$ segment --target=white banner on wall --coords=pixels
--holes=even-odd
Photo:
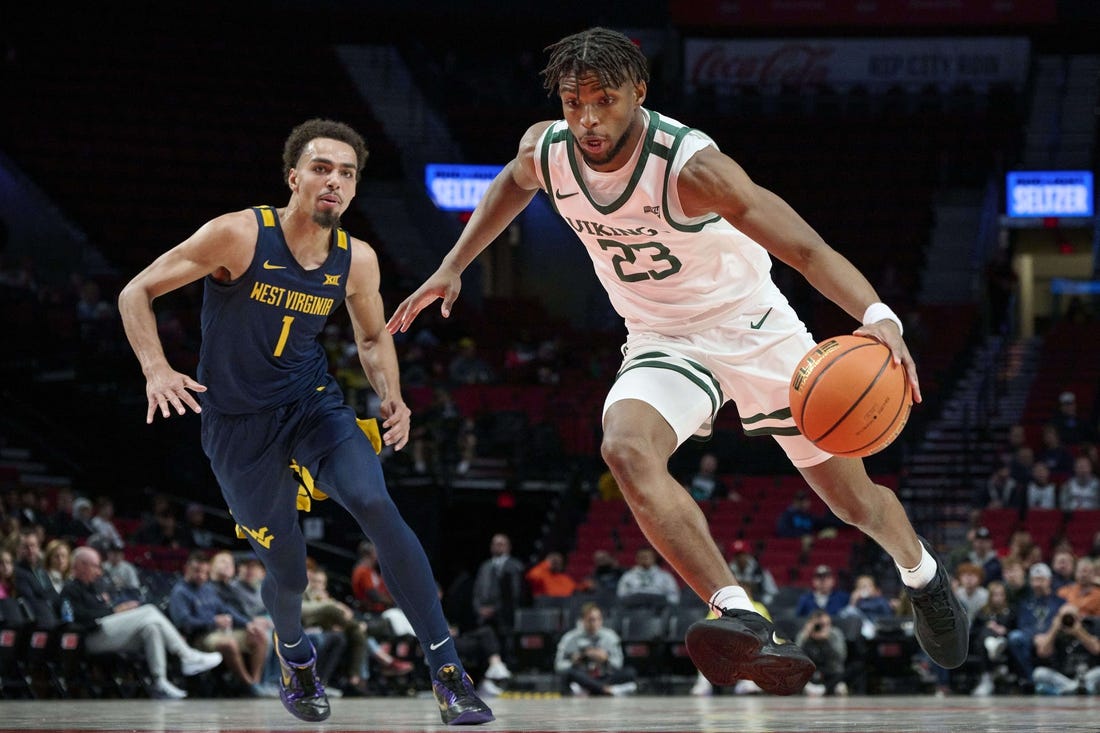
[[[763,92],[777,91],[782,87],[792,87],[828,85],[838,87],[862,85],[873,91],[894,87],[917,88],[932,84],[946,88],[960,83],[980,87],[993,84],[1023,85],[1027,73],[1030,50],[1029,40],[1021,37],[983,38],[946,38],[933,38],[717,40],[713,39],[686,39],[684,47],[684,90],[690,94],[708,86],[718,93],[726,93],[737,87],[754,87]]]

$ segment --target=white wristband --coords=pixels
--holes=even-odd
[[[869,305],[863,316],[862,324],[866,326],[882,320],[892,320],[898,327],[900,335],[904,333],[903,325],[899,317],[885,304],[881,302],[877,302]]]

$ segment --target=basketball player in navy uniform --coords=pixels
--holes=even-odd
[[[386,328],[377,257],[371,247],[340,229],[339,218],[353,200],[368,150],[360,134],[343,123],[314,118],[293,129],[285,144],[282,161],[291,195],[285,208],[257,207],[219,216],[158,258],[124,287],[118,302],[126,333],[147,379],[148,419],[201,411],[201,440],[234,520],[268,570],[261,592],[274,623],[281,666],[281,699],[290,713],[306,721],[321,721],[330,715],[329,701],[315,671],[316,653],[301,626],[301,602],[306,583],[306,547],[296,513],[313,499],[330,497],[351,513],[377,549],[385,582],[414,627],[433,675],[433,687],[445,724],[477,724],[494,720],[490,709],[479,699],[456,654],[426,554],[388,495],[377,453],[383,442],[399,451],[408,441],[410,413],[402,398],[394,345]],[[329,316],[344,302],[348,308],[362,367],[380,398],[382,426],[360,424],[329,371],[325,352],[317,340]],[[169,365],[157,334],[153,299],[204,277],[201,350],[196,380]]]
[[[787,387],[797,364],[815,342],[770,277],[771,255],[799,270],[820,292],[864,324],[854,332],[884,342],[908,374],[915,402],[920,400],[915,366],[902,338],[901,322],[852,264],[832,248],[782,199],[757,185],[708,136],[645,107],[648,73],[645,55],[623,34],[595,27],[552,44],[544,78],[546,89],[560,98],[564,119],[535,123],[521,139],[517,155],[492,182],[458,240],[435,273],[396,309],[388,324],[391,331],[405,330],[423,307],[442,297],[442,315],[448,316],[461,288],[461,273],[542,190],[581,240],[611,301],[627,325],[624,362],[604,404],[602,453],[647,539],[719,617],[690,626],[685,640],[694,663],[710,682],[724,686],[748,678],[770,693],[789,694],[802,689],[815,667],[795,644],[782,643],[731,573],[698,506],[668,472],[668,458],[687,437],[709,435],[715,414],[725,400],[735,401],[747,435],[772,435],[807,481],[839,517],[863,530],[892,556],[914,603],[916,636],[934,662],[956,668],[966,659],[968,622],[951,589],[949,576],[914,530],[895,494],[870,480],[861,460],[828,455],[799,434],[791,415]]]

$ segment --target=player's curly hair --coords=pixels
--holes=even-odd
[[[318,138],[326,138],[338,140],[351,146],[355,152],[357,163],[357,180],[361,178],[363,168],[369,153],[365,140],[362,135],[345,123],[326,119],[314,118],[301,123],[293,129],[284,144],[283,157],[283,174],[284,178],[297,164],[307,144],[312,140]]]
[[[552,97],[557,92],[562,79],[579,77],[588,72],[594,73],[603,88],[617,87],[628,81],[635,83],[649,80],[648,63],[645,56],[637,45],[621,33],[600,27],[596,27],[566,37],[544,49],[549,55],[549,61],[542,72],[544,87]]]

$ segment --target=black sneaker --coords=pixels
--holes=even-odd
[[[317,654],[314,648],[310,661],[300,664],[286,661],[277,653],[281,669],[279,695],[284,707],[294,716],[304,721],[317,722],[327,719],[330,714],[330,704],[324,688],[316,673]]]
[[[775,634],[774,626],[760,614],[752,611],[726,609],[719,618],[696,622],[687,631],[685,640],[688,653],[698,669],[708,681],[715,685],[728,686],[741,679],[751,680],[766,692],[779,695],[789,695],[800,691],[813,674],[817,667],[796,644],[779,639]]]
[[[948,669],[953,669],[962,665],[967,658],[969,645],[969,622],[967,614],[952,589],[950,578],[942,561],[937,557],[937,572],[931,581],[921,590],[907,589],[914,611],[914,633],[921,647],[936,664]],[[932,548],[924,538],[918,538],[929,553],[933,554]]]
[[[433,682],[433,691],[439,707],[442,720],[446,725],[475,725],[489,722],[495,719],[491,709],[478,697],[471,679],[468,674],[462,674],[454,664],[446,664],[440,668]]]

